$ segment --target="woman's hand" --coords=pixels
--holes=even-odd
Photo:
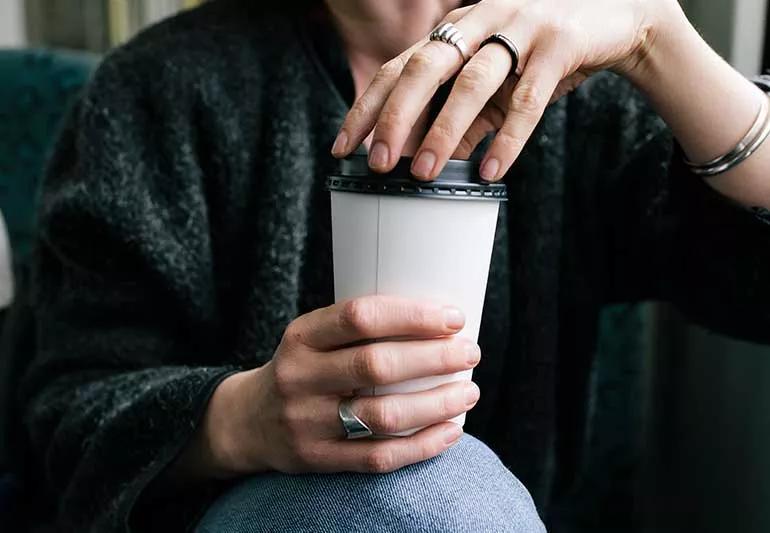
[[[423,40],[383,66],[375,79],[349,112],[333,148],[335,157],[343,157],[352,151],[374,130],[370,151],[370,166],[377,171],[391,171],[401,154],[405,141],[417,118],[432,98],[438,86],[457,74],[450,96],[416,153],[412,168],[413,175],[423,179],[434,179],[450,157],[467,158],[488,132],[499,131],[481,165],[481,177],[492,181],[499,180],[514,162],[539,121],[548,103],[574,88],[591,74],[607,68],[628,76],[639,68],[661,28],[668,27],[661,21],[685,20],[676,0],[482,0],[478,4],[453,11],[445,19],[461,30],[471,52],[492,33],[502,33],[516,44],[521,52],[517,75],[510,75],[512,60],[508,51],[500,44],[490,44],[478,50],[463,67],[457,49],[446,43]]]
[[[229,477],[270,470],[286,472],[336,472],[340,471],[387,472],[438,455],[462,436],[462,428],[448,420],[471,409],[480,397],[478,387],[470,381],[455,382],[422,392],[358,398],[353,402],[353,411],[377,433],[393,433],[421,426],[430,426],[411,436],[391,439],[347,441],[338,413],[339,402],[358,388],[395,383],[413,378],[453,373],[475,367],[481,358],[478,346],[469,340],[454,336],[464,325],[463,315],[455,308],[383,296],[372,296],[341,303],[301,316],[289,325],[273,359],[263,367],[231,376],[218,387],[211,400],[197,439],[198,452],[185,460],[189,468],[193,461],[208,463],[208,476]],[[365,341],[392,337],[413,339],[372,343]]]

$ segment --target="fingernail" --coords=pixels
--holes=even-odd
[[[470,407],[474,405],[478,400],[480,396],[480,390],[473,382],[469,382],[465,387],[465,392],[464,390],[466,406]]]
[[[492,157],[484,162],[480,169],[480,175],[483,179],[488,180],[492,180],[496,178],[500,167],[500,162],[496,158]]]
[[[465,322],[465,318],[462,312],[458,308],[454,307],[444,307],[444,316],[445,324],[448,328],[455,329],[459,329],[463,327]]]
[[[348,141],[348,137],[347,133],[343,130],[341,130],[335,140],[331,151],[333,155],[340,155],[345,152],[347,145]]]
[[[414,176],[420,178],[428,178],[431,174],[436,161],[436,156],[431,150],[422,150],[413,163],[411,171]]]
[[[467,361],[470,366],[475,366],[480,360],[481,354],[479,346],[475,343],[468,341],[465,348],[465,353],[467,357]]]
[[[385,167],[388,163],[389,159],[389,150],[386,144],[381,141],[377,141],[372,147],[369,156],[369,166],[376,169]]]
[[[459,425],[452,423],[444,432],[444,441],[447,446],[449,446],[453,444],[459,440],[463,433],[463,429]]]

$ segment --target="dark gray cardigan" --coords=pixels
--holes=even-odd
[[[161,499],[148,497],[148,486],[179,452],[193,432],[212,390],[229,372],[268,361],[285,326],[298,315],[333,301],[328,197],[322,182],[333,163],[328,150],[349,104],[350,82],[339,41],[319,38],[319,21],[218,1],[160,24],[108,56],[66,124],[45,180],[31,294],[36,326],[35,354],[19,354],[29,360],[20,398],[35,470],[55,503],[60,527],[67,530],[126,530],[129,517],[160,529],[192,522],[217,485]],[[544,513],[551,494],[571,486],[580,450],[587,375],[596,340],[597,314],[604,303],[652,298],[673,301],[701,322],[729,333],[764,341],[770,337],[767,297],[770,292],[770,227],[718,196],[671,160],[674,145],[664,125],[625,80],[603,73],[551,107],[507,179],[511,197],[500,220],[480,340],[484,357],[474,377],[482,389],[481,401],[468,418],[467,430],[485,440],[532,492]]]

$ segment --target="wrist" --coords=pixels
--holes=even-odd
[[[230,479],[242,475],[268,470],[267,465],[263,463],[262,432],[255,428],[255,422],[248,418],[253,411],[254,395],[251,391],[261,369],[257,369],[236,373],[223,380],[212,396],[199,431],[202,452],[201,457],[211,476],[217,479]]]
[[[709,52],[709,48],[686,17],[678,2],[667,2],[668,9],[657,10],[653,19],[647,22],[640,32],[640,41],[629,56],[613,70],[631,81],[637,88],[647,93],[654,92],[669,75],[680,69],[678,62],[685,61],[702,51]]]
[[[249,380],[254,378],[255,369],[230,375],[219,384],[211,396],[200,424],[189,443],[174,465],[174,477],[187,480],[196,479],[207,480],[212,479],[227,480],[249,473],[266,469],[254,464],[253,457],[261,457],[260,435],[244,435],[245,428],[253,429],[251,423],[240,418],[251,412],[242,407],[247,401]],[[250,448],[245,450],[246,442]]]

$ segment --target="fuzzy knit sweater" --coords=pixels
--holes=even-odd
[[[340,41],[312,13],[218,0],[159,24],[109,55],[69,117],[49,167],[42,192],[30,297],[35,323],[34,350],[17,355],[26,359],[18,409],[26,428],[33,483],[44,488],[60,529],[75,531],[177,530],[190,525],[222,486],[214,485],[151,496],[153,483],[190,439],[214,388],[228,373],[268,362],[287,323],[301,314],[333,302],[329,201],[323,178],[335,167],[328,151],[352,99],[352,82]],[[731,204],[682,168],[669,132],[630,85],[616,76],[600,73],[551,107],[507,178],[510,199],[500,217],[480,337],[483,359],[474,376],[483,393],[465,428],[491,446],[531,491],[544,515],[552,498],[570,488],[579,458],[587,376],[595,346],[598,312],[606,303],[655,299],[674,302],[693,318],[721,332],[761,341],[770,341],[770,226],[754,213]]]

